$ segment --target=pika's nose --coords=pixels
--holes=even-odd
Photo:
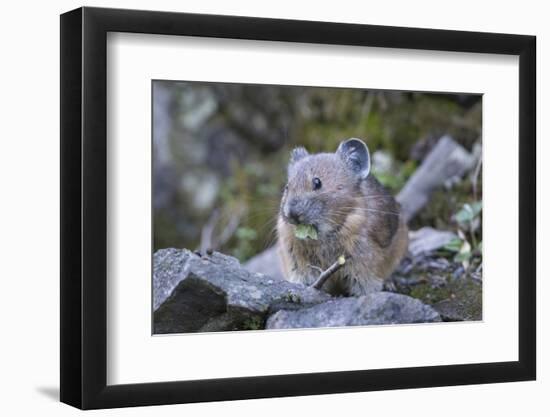
[[[290,209],[289,212],[289,216],[288,216],[291,223],[297,224],[301,224],[303,221],[303,215],[294,209]]]
[[[297,199],[293,199],[289,201],[288,205],[287,216],[290,222],[294,224],[300,224],[304,221],[304,217],[302,208],[301,208],[299,203]]]

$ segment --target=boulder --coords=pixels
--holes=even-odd
[[[414,231],[409,231],[409,251],[412,256],[415,257],[423,253],[429,253],[441,248],[448,244],[458,237],[453,232],[447,231],[437,230],[430,227],[424,227]]]
[[[176,333],[206,331],[220,331],[264,328],[267,316],[281,309],[292,310],[311,306],[328,300],[330,296],[323,292],[302,285],[274,279],[266,275],[248,271],[241,266],[237,259],[218,253],[200,255],[185,249],[162,249],[155,253],[153,259],[153,291],[154,333]]]
[[[389,292],[379,292],[356,298],[336,298],[314,306],[296,311],[290,311],[282,310],[272,315],[267,321],[266,329],[274,329],[333,327],[376,325],[384,324],[441,322],[440,316],[434,309],[418,300],[408,296]]]

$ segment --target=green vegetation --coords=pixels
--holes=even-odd
[[[257,316],[253,316],[246,320],[245,321],[242,326],[242,330],[259,330],[263,329],[265,325],[263,319]]]
[[[317,240],[318,238],[317,231],[313,226],[309,225],[297,225],[295,228],[295,236],[299,239],[305,239],[309,238],[310,239]]]

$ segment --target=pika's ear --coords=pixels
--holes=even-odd
[[[362,140],[355,138],[350,138],[340,144],[336,152],[351,170],[363,179],[367,177],[370,172],[371,165],[370,158],[370,154],[367,145]]]
[[[291,151],[290,164],[292,164],[305,157],[309,155],[307,151],[304,147],[298,147],[294,149]]]

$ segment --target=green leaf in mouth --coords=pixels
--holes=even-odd
[[[295,227],[295,234],[296,238],[300,239],[304,239],[309,238],[317,241],[318,237],[317,231],[314,226],[310,225],[304,225],[300,224]]]

